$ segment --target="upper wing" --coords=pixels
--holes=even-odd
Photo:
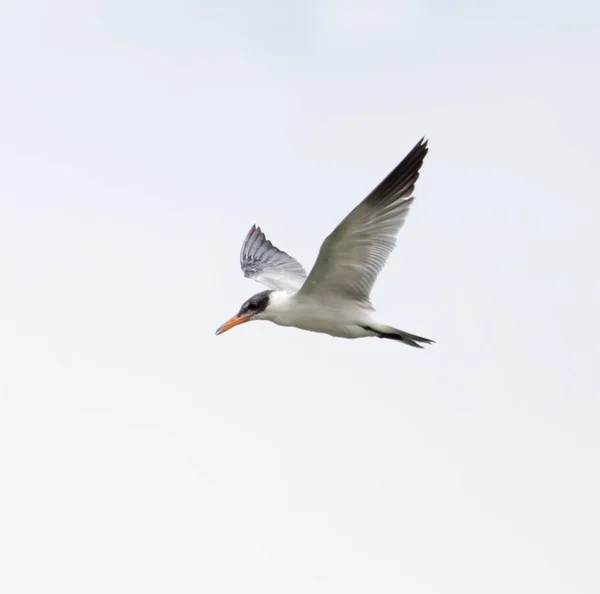
[[[272,289],[293,292],[297,291],[303,284],[307,275],[303,267],[293,258],[273,245],[265,236],[259,227],[253,225],[246,237],[240,253],[240,264],[245,277],[254,279]]]
[[[413,200],[412,193],[419,174],[419,170],[428,151],[426,140],[422,139],[405,158],[337,227],[323,242],[317,259],[300,293],[313,295],[338,294],[370,305],[369,296],[377,277],[395,246],[397,233],[403,225]]]

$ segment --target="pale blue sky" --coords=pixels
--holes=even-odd
[[[0,463],[0,590],[4,592],[391,593],[598,593],[599,589],[600,326],[598,136],[600,9],[592,2],[551,3],[401,2],[91,2],[0,2]],[[256,322],[215,338],[214,329],[261,286],[244,279],[238,265],[239,247],[252,223],[260,224],[273,242],[310,267],[324,238],[424,134],[431,140],[414,207],[372,297],[383,321],[434,339],[438,344],[420,351],[377,340],[346,341]]]

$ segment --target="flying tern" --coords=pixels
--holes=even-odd
[[[383,324],[375,319],[370,294],[378,275],[395,247],[397,234],[403,225],[414,199],[413,192],[420,168],[428,151],[426,140],[422,139],[387,177],[345,218],[323,242],[316,262],[308,275],[300,263],[271,243],[258,226],[252,226],[243,243],[240,256],[241,267],[245,276],[267,286],[269,290],[255,294],[242,305],[238,313],[222,324],[216,331],[217,335],[248,321],[265,320],[281,325],[343,338],[376,337],[395,340],[414,347],[422,348],[422,343],[430,344],[434,341]]]

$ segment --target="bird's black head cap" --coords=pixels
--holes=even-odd
[[[249,314],[255,314],[260,313],[264,311],[268,305],[270,295],[272,292],[270,289],[265,291],[261,292],[254,295],[245,302],[240,309],[238,315],[241,316]]]

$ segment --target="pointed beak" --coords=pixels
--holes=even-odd
[[[217,330],[215,335],[219,335],[229,330],[235,326],[239,325],[248,321],[252,316],[252,314],[248,314],[241,316],[235,315],[222,324]]]

